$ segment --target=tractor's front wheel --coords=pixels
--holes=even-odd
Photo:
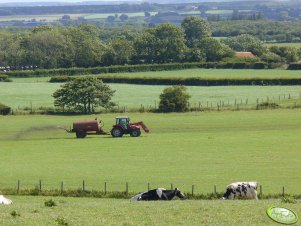
[[[139,137],[141,135],[141,131],[139,130],[133,130],[132,132],[131,130],[130,136],[133,137]]]
[[[123,135],[123,131],[119,128],[113,128],[111,132],[112,137],[122,137]]]

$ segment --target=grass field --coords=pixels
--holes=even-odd
[[[278,101],[280,99],[288,98],[290,94],[291,98],[300,98],[301,88],[300,86],[227,86],[223,87],[187,87],[189,92],[192,96],[190,101],[192,105],[201,103],[203,105],[211,105],[216,106],[217,102],[224,101],[225,103],[234,104],[236,99],[237,103],[241,102],[245,103],[248,98],[248,104],[256,104],[257,98],[261,101],[266,101],[267,97],[271,100]],[[17,108],[30,107],[36,108],[41,107],[53,107],[53,99],[51,96],[55,90],[59,88],[60,84],[47,83],[49,78],[20,78],[11,83],[0,83],[0,102],[8,105],[15,109]],[[109,84],[116,92],[113,99],[120,107],[126,106],[129,108],[139,108],[142,103],[145,106],[158,106],[159,96],[162,91],[166,86],[135,85],[119,84]],[[159,72],[160,76],[171,76],[173,72]],[[151,75],[151,73],[134,73],[143,76]],[[191,75],[192,77],[194,75],[192,70]],[[126,73],[118,75],[128,75]],[[183,73],[189,73],[184,70]],[[276,70],[274,74],[278,74]],[[179,73],[177,70],[175,73]]]
[[[51,14],[47,15],[21,15],[5,16],[1,16],[0,18],[0,22],[9,21],[29,21],[33,19],[37,20],[38,21],[44,20],[49,21],[56,21],[62,18],[62,16],[67,15],[65,14]],[[71,19],[79,19],[77,18],[87,15],[85,14],[67,14],[69,15]]]
[[[86,226],[87,225],[187,225],[218,225],[222,226],[239,225],[246,226],[279,225],[268,218],[265,212],[268,207],[273,206],[283,206],[294,211],[300,216],[301,212],[301,207],[300,202],[297,204],[281,204],[280,200],[250,201],[188,201],[156,202],[130,202],[126,200],[99,199],[83,198],[64,198],[58,197],[53,199],[58,205],[54,207],[45,207],[43,203],[51,197],[24,197],[12,196],[8,198],[14,199],[14,204],[10,206],[0,206],[0,225],[26,225],[30,226],[39,225],[58,225],[58,219],[62,224]],[[10,213],[15,210],[20,216],[13,217]]]
[[[269,47],[272,46],[287,47],[292,47],[301,48],[301,43],[266,43],[265,45]]]
[[[102,190],[106,181],[108,191],[125,191],[125,182],[129,182],[129,192],[135,192],[147,190],[147,182],[152,187],[170,187],[171,183],[187,192],[191,191],[191,186],[195,184],[195,193],[211,193],[215,184],[218,192],[222,192],[227,184],[234,181],[259,181],[263,187],[263,194],[276,193],[281,193],[283,185],[287,194],[301,194],[300,174],[301,166],[300,162],[301,132],[300,110],[269,110],[265,111],[218,112],[174,114],[127,114],[134,121],[143,120],[151,131],[150,135],[143,133],[141,138],[126,137],[119,139],[115,139],[108,136],[93,136],[83,139],[76,139],[74,134],[69,134],[62,130],[57,129],[57,126],[69,127],[75,119],[92,119],[96,116],[48,116],[36,115],[0,117],[1,130],[0,135],[1,175],[0,188],[16,188],[17,180],[21,180],[21,189],[35,187],[41,178],[44,190],[58,188],[63,180],[65,189],[75,189],[80,188],[84,178],[88,190]],[[99,116],[105,123],[104,130],[109,131],[117,114],[104,114]]]

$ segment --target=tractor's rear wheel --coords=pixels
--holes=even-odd
[[[133,130],[132,132],[131,130],[130,136],[133,137],[139,137],[141,135],[141,131],[139,130]]]
[[[112,137],[122,137],[123,135],[123,131],[119,128],[113,128],[111,132]]]
[[[76,137],[79,138],[85,138],[86,136],[86,132],[84,131],[77,131],[76,133]]]

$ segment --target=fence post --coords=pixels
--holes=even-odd
[[[85,191],[85,181],[83,180],[82,186],[82,190]]]
[[[106,196],[107,190],[107,182],[105,182],[104,185],[104,192]]]
[[[214,184],[214,194],[217,194],[216,184],[215,186]]]
[[[192,196],[194,196],[194,185],[192,185]]]
[[[148,192],[150,189],[150,183],[148,183]]]
[[[17,193],[19,193],[20,187],[20,180],[18,180],[17,183]]]
[[[126,182],[126,195],[128,195],[128,182]]]
[[[260,185],[260,197],[262,194],[262,185]]]
[[[63,193],[63,181],[61,181],[61,193]]]
[[[173,190],[173,184],[171,182],[171,190]]]
[[[41,193],[42,187],[42,183],[40,178],[39,183],[39,190]]]
[[[285,189],[283,185],[282,190],[282,195],[284,198],[285,194]]]

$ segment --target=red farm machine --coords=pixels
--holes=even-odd
[[[84,138],[88,135],[107,135],[111,134],[113,138],[114,137],[121,137],[126,134],[130,134],[131,137],[138,137],[141,135],[141,131],[140,127],[148,134],[149,130],[143,122],[141,121],[133,123],[130,122],[130,118],[126,116],[119,116],[121,117],[116,117],[116,123],[111,130],[109,134],[102,129],[103,125],[102,121],[96,118],[95,120],[87,120],[77,121],[73,122],[73,128],[66,132],[75,133],[76,133],[76,137],[79,138]]]

